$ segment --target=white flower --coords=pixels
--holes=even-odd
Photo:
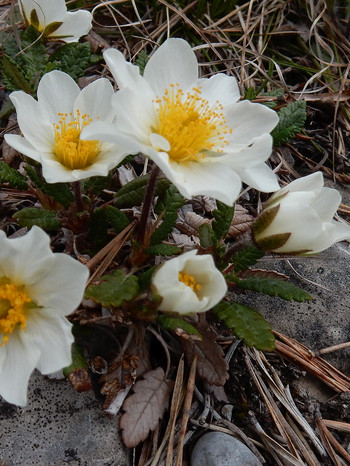
[[[255,241],[260,248],[278,253],[307,254],[319,252],[328,248],[335,243],[350,238],[350,226],[333,220],[333,216],[336,212],[341,200],[341,196],[337,190],[324,187],[323,176],[320,171],[305,177],[297,179],[275,193],[268,202],[265,208],[255,222],[253,229]]]
[[[68,43],[78,41],[81,36],[88,34],[92,26],[92,17],[91,13],[85,10],[81,10],[74,12],[67,12],[67,8],[64,0],[20,0],[19,3],[22,16],[27,24],[31,25],[47,38],[55,40],[61,40]]]
[[[264,163],[272,152],[272,138],[269,132],[277,125],[278,117],[274,111],[262,105],[244,101],[239,102],[240,97],[237,83],[234,77],[218,74],[208,79],[199,79],[197,59],[188,43],[181,39],[167,39],[148,61],[142,77],[138,67],[127,62],[121,52],[111,48],[104,52],[104,58],[120,89],[113,97],[113,105],[117,114],[116,126],[97,123],[85,129],[81,137],[91,139],[99,137],[116,142],[121,132],[130,137],[130,151],[141,152],[150,157],[186,198],[200,194],[211,196],[231,206],[239,195],[242,181],[259,190],[269,192],[278,189],[276,178],[271,169]]]
[[[52,183],[74,181],[97,175],[106,176],[109,170],[121,162],[127,153],[118,145],[102,142],[98,140],[90,141],[81,141],[80,136],[82,128],[97,120],[111,122],[115,115],[110,103],[113,92],[112,86],[106,78],[98,79],[81,90],[71,77],[67,74],[57,70],[45,74],[39,84],[37,92],[38,100],[22,91],[14,92],[9,96],[16,109],[18,122],[23,136],[9,134],[5,136],[7,143],[23,154],[42,164],[43,174],[47,182]]]
[[[152,287],[155,291],[162,299],[158,309],[162,311],[175,312],[182,314],[189,314],[207,311],[217,304],[225,295],[227,287],[224,277],[215,266],[213,259],[211,255],[197,255],[197,250],[192,250],[163,263],[154,274],[152,278]]]
[[[64,316],[75,310],[80,303],[83,296],[89,273],[87,268],[66,254],[51,252],[49,235],[35,225],[25,236],[8,240],[3,231],[0,231],[0,394],[7,402],[22,406],[26,404],[28,380],[35,367],[44,375],[54,372],[70,364],[71,360],[71,345],[73,341],[71,330],[72,326]]]

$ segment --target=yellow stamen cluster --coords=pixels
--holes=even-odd
[[[198,283],[193,275],[187,274],[183,272],[179,272],[178,277],[179,281],[180,281],[190,288],[196,293],[203,287]]]
[[[27,304],[31,302],[31,300],[26,294],[21,287],[16,286],[10,282],[10,280],[4,278],[0,280],[0,334],[4,334],[1,342],[0,340],[0,346],[8,343],[9,337],[18,325],[22,331],[25,329],[27,317],[26,313],[27,309]]]
[[[221,153],[228,143],[225,138],[227,134],[232,132],[232,129],[227,126],[222,110],[222,105],[217,101],[215,105],[211,106],[208,101],[201,96],[201,88],[194,88],[184,96],[183,91],[172,84],[169,89],[166,89],[163,97],[155,102],[158,106],[157,122],[154,131],[164,137],[169,142],[170,146],[168,153],[171,160],[176,162],[195,161],[205,157],[205,151],[214,150]]]
[[[83,128],[91,123],[92,119],[90,116],[85,114],[81,115],[78,109],[77,111],[77,116],[75,119],[72,113],[68,114],[59,113],[58,115],[60,119],[58,124],[54,124],[55,136],[55,140],[54,151],[57,158],[60,163],[67,168],[72,169],[83,169],[92,165],[101,148],[101,144],[98,140],[84,141],[80,139],[80,135]]]

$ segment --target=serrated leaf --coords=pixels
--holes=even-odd
[[[229,261],[234,264],[234,269],[237,273],[245,270],[249,267],[256,264],[257,261],[264,256],[264,252],[254,246],[248,246],[238,251]]]
[[[28,188],[26,178],[22,175],[16,170],[10,167],[6,162],[0,161],[0,184],[8,183],[10,187],[25,190]]]
[[[26,227],[31,228],[34,224],[46,231],[52,231],[56,230],[61,226],[61,222],[56,218],[55,212],[45,210],[36,208],[25,208],[20,211],[16,213],[12,216],[17,220],[20,227]]]
[[[149,247],[145,249],[145,253],[149,255],[154,255],[169,256],[179,254],[182,252],[181,248],[175,245],[171,244],[165,244],[161,243],[163,244],[157,244],[150,246]]]
[[[201,339],[201,335],[195,327],[181,318],[173,317],[163,314],[159,314],[157,317],[157,322],[160,326],[166,330],[171,331],[183,337],[184,334],[191,335],[195,335]]]
[[[85,192],[90,191],[95,194],[99,194],[107,187],[110,180],[108,176],[96,176],[86,179],[83,183],[83,188]]]
[[[126,214],[117,208],[113,206],[107,205],[104,209],[106,216],[106,218],[111,228],[117,233],[119,233],[130,224],[130,221]]]
[[[141,50],[137,57],[135,61],[135,63],[139,68],[141,77],[143,75],[145,67],[149,59],[147,52],[145,50]]]
[[[148,372],[143,375],[144,379],[136,382],[133,395],[128,397],[123,405],[124,413],[120,420],[120,426],[122,430],[122,437],[125,445],[129,448],[134,447],[147,438],[149,432],[154,430],[158,425],[168,404],[171,389],[173,386],[173,382],[166,379],[163,369],[159,367],[156,369]]]
[[[274,143],[275,146],[279,146],[289,141],[294,138],[296,134],[300,132],[304,126],[306,119],[306,101],[296,101],[289,104],[285,107],[280,110],[278,114],[279,118],[279,122],[275,129],[271,133],[273,137]]]
[[[206,249],[214,245],[216,241],[216,237],[211,226],[211,225],[205,223],[201,225],[200,226],[198,230],[198,234],[200,242],[201,247],[205,249]]]
[[[108,233],[108,229],[112,228],[116,233],[121,232],[125,227],[129,225],[130,221],[128,217],[125,214],[115,207],[111,206],[105,206],[107,207],[97,208],[91,217],[89,226],[88,239],[92,242],[96,249],[99,249],[105,245],[109,237]]]
[[[6,55],[4,55],[1,62],[2,64],[2,78],[5,86],[8,91],[22,90],[30,94],[30,93],[34,92],[30,82],[28,82],[21,68],[14,59]]]
[[[136,206],[141,205],[144,197],[147,184],[149,179],[149,175],[148,174],[139,177],[131,181],[118,190],[116,194],[115,203],[116,207],[121,208],[132,207]],[[165,192],[165,190],[171,185],[170,181],[165,178],[159,177],[156,182],[155,192],[155,196],[158,196]]]
[[[4,101],[1,107],[0,114],[0,119],[7,118],[13,113],[15,112],[15,108],[12,102],[9,99]]]
[[[164,196],[161,196],[157,203],[155,207],[155,212],[158,214],[163,214],[162,222],[155,231],[152,235],[150,239],[150,244],[155,245],[160,243],[167,238],[172,231],[176,223],[176,220],[178,216],[178,210],[182,207],[185,202],[185,198],[180,194],[175,186],[171,185],[165,192]]]
[[[90,63],[91,51],[90,45],[87,41],[83,43],[75,42],[64,45],[54,52],[50,58],[50,61],[56,63],[56,68],[70,75],[75,80],[84,75],[84,70],[88,67]]]
[[[112,274],[108,275],[102,276],[98,285],[92,285],[87,288],[85,295],[88,298],[90,298],[106,307],[112,306],[117,307],[121,305],[123,301],[129,301],[136,297],[139,291],[139,286],[137,277],[133,275],[127,276],[120,270],[115,270]]]
[[[215,220],[212,224],[212,228],[214,232],[217,239],[223,238],[227,235],[230,228],[234,213],[234,206],[229,206],[217,200],[217,209],[213,210],[213,215]]]
[[[285,300],[289,301],[294,300],[298,302],[303,302],[312,299],[312,296],[300,288],[291,283],[281,280],[269,278],[254,277],[250,277],[245,279],[237,279],[236,284],[241,288],[245,290],[250,290],[263,293],[270,296],[277,296]]]
[[[157,268],[157,266],[153,266],[151,267],[140,275],[139,278],[139,285],[141,290],[144,291],[148,290],[151,284],[151,282],[153,274]]]
[[[233,330],[236,336],[244,341],[246,345],[253,346],[257,349],[263,351],[270,351],[274,349],[275,345],[275,339],[271,329],[271,326],[260,313],[252,308],[236,302],[226,303],[227,302],[222,302],[213,308],[213,311],[217,316],[221,320],[225,323],[226,327]]]
[[[247,209],[236,203],[235,208],[234,216],[229,229],[228,233],[230,237],[234,237],[239,235],[251,229],[252,224],[254,219],[252,215],[250,215]]]

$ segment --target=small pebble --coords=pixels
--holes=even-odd
[[[191,466],[260,466],[262,464],[247,446],[232,436],[219,432],[209,432],[200,437],[195,446],[191,455]]]

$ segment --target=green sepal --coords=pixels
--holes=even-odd
[[[300,132],[303,128],[306,120],[306,101],[303,100],[290,103],[285,107],[280,110],[278,114],[279,118],[279,122],[271,133],[273,137],[275,147],[286,143],[295,137],[296,134]]]
[[[52,231],[56,230],[61,226],[61,222],[56,218],[55,212],[49,211],[43,209],[33,208],[25,208],[20,211],[16,213],[12,216],[17,220],[20,227],[26,227],[31,228],[34,224],[46,231]]]
[[[32,9],[31,14],[30,12],[30,17],[29,21],[32,26],[36,29],[38,30],[40,24],[36,10],[37,9]]]
[[[149,174],[143,175],[131,181],[117,191],[114,203],[118,208],[124,208],[136,206],[141,205],[144,197],[147,184],[149,179]],[[170,186],[171,182],[165,178],[159,177],[156,182],[155,192],[155,196],[158,196],[165,192],[166,189]]]
[[[167,244],[161,243],[163,244],[158,244],[152,245],[147,248],[146,248],[144,252],[149,255],[154,255],[168,256],[180,254],[183,251],[178,246],[171,244]]]
[[[254,246],[249,246],[239,250],[229,261],[234,264],[234,270],[236,273],[241,272],[247,270],[251,266],[255,265],[257,261],[265,255],[263,251],[259,249]]]
[[[58,29],[63,23],[64,22],[60,22],[56,21],[51,23],[46,26],[43,32],[43,36],[46,37],[50,36],[50,35]]]
[[[262,238],[258,240],[255,237],[255,240],[259,248],[260,248],[264,251],[274,251],[279,248],[285,245],[291,235],[291,233],[280,233],[282,234],[277,234]]]
[[[156,321],[163,329],[177,333],[179,329],[189,335],[195,335],[202,339],[201,335],[195,327],[184,320],[180,318],[176,317],[172,317],[165,314],[158,314]]]
[[[217,241],[216,236],[210,224],[205,223],[199,226],[198,233],[200,244],[202,248],[207,249],[215,245],[216,241]]]
[[[6,162],[0,161],[0,184],[8,183],[10,188],[17,188],[21,190],[27,190],[28,186],[27,185],[26,178],[22,175],[16,170],[10,167]]]
[[[311,295],[305,291],[291,283],[283,280],[269,278],[255,277],[254,276],[244,279],[235,278],[236,285],[245,290],[250,290],[258,292],[271,296],[277,296],[285,300],[289,301],[294,300],[298,302],[302,302],[307,301],[312,299]]]
[[[77,370],[82,369],[87,369],[88,365],[85,358],[83,350],[80,346],[75,343],[73,343],[71,350],[72,357],[72,361],[71,364],[63,369],[63,374],[66,378],[71,373]]]
[[[124,272],[120,270],[115,270],[113,273],[100,277],[100,283],[96,285],[92,285],[88,287],[85,294],[86,298],[91,298],[95,301],[106,307],[111,307],[109,306],[118,307],[125,301],[129,301],[136,297],[139,292],[139,286],[138,279],[135,275],[126,276]]]
[[[172,231],[176,223],[178,215],[178,210],[182,207],[185,202],[185,198],[179,193],[177,189],[174,185],[170,185],[170,186],[165,192],[163,196],[160,196],[154,210],[159,215],[163,214],[162,222],[151,236],[150,241],[150,245],[157,245],[167,238]]]
[[[219,319],[223,321],[227,328],[232,329],[236,336],[244,341],[246,345],[250,346],[262,351],[270,351],[274,349],[275,345],[275,340],[271,326],[258,311],[252,308],[236,302],[226,303],[228,302],[222,302],[213,308],[213,311]]]
[[[139,68],[140,75],[143,76],[146,65],[149,59],[147,52],[145,50],[141,50],[138,55],[135,61],[135,66],[136,64]]]
[[[264,232],[265,229],[270,226],[273,221],[275,218],[280,208],[279,204],[275,206],[264,210],[263,210],[253,223],[252,229],[254,236],[257,236]]]
[[[217,208],[213,211],[213,215],[215,220],[212,224],[212,228],[214,232],[217,239],[223,238],[227,235],[232,222],[232,220],[234,213],[234,206],[229,206],[217,200]]]

